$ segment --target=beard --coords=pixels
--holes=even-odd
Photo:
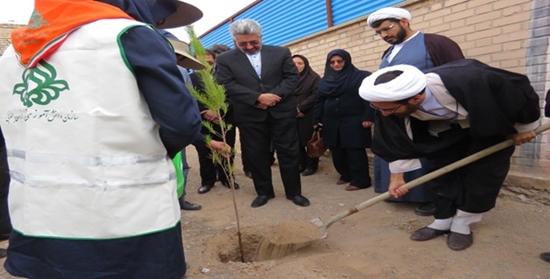
[[[409,116],[420,108],[420,104],[407,104],[402,106],[405,108],[404,110],[400,112],[396,112],[391,115],[393,116],[403,118]]]
[[[403,43],[406,37],[407,33],[407,32],[403,26],[399,23],[397,23],[399,28],[399,30],[397,34],[396,33],[395,41],[391,42],[389,42],[386,40],[387,42],[393,45],[395,45]]]

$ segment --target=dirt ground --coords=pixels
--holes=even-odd
[[[274,226],[290,221],[310,220],[319,216],[324,222],[335,214],[376,195],[372,189],[350,192],[344,190],[345,185],[335,185],[338,178],[329,157],[322,157],[319,171],[314,175],[302,178],[303,194],[311,200],[311,207],[298,207],[285,198],[277,166],[272,167],[276,196],[261,208],[251,208],[250,204],[256,195],[251,180],[244,175],[237,157],[236,179],[242,189],[235,191],[243,235],[244,248],[247,262],[241,262],[237,252],[236,218],[230,190],[217,183],[210,193],[200,195],[196,191],[200,185],[196,154],[193,148],[188,148],[188,160],[192,167],[188,183],[188,200],[202,205],[204,209],[194,212],[182,211],[182,226],[186,257],[189,265],[188,279],[214,278],[218,279],[233,278],[293,279],[312,278],[485,278],[550,278],[550,264],[538,259],[539,252],[550,251],[550,207],[512,193],[503,189],[496,208],[483,216],[483,220],[472,227],[474,234],[474,245],[467,250],[458,252],[448,249],[444,237],[421,243],[409,240],[410,233],[432,221],[432,217],[421,217],[413,213],[414,205],[382,202],[348,217],[329,228],[327,238],[315,241],[310,245],[283,258],[257,262],[251,259],[263,235],[271,231]],[[0,279],[14,278],[1,269]],[[9,243],[3,242],[0,247],[6,247]]]

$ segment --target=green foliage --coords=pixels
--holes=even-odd
[[[228,109],[228,105],[226,102],[225,88],[217,83],[213,74],[213,68],[205,59],[206,50],[198,38],[194,30],[193,26],[187,26],[186,30],[190,39],[190,46],[192,51],[191,55],[193,55],[206,67],[202,70],[198,71],[199,81],[204,89],[202,93],[191,86],[188,87],[192,95],[209,110],[222,116],[226,114]],[[219,123],[215,123],[221,127],[221,133],[215,129],[214,124],[209,121],[203,121],[203,126],[208,130],[210,135],[205,136],[208,144],[212,141],[212,135],[223,139],[224,144],[226,141],[225,136],[228,131],[234,128],[233,125],[227,124],[221,116]],[[234,170],[234,166],[228,163],[233,160],[226,160],[217,152],[213,152],[212,157],[213,161],[219,164],[221,164],[227,176],[231,178]],[[235,150],[231,150],[231,154],[235,154]]]
[[[206,52],[204,47],[198,38],[194,30],[193,26],[187,26],[186,30],[190,39],[190,46],[193,51],[194,56],[203,64],[205,65],[205,69],[198,71],[200,81],[204,88],[204,92],[199,92],[193,88],[189,87],[192,94],[195,98],[209,110],[216,112],[223,116],[227,111],[228,107],[226,100],[225,88],[221,85],[217,84],[213,75],[213,67],[206,62],[205,56]]]

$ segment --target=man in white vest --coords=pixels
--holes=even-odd
[[[183,2],[174,0],[99,0],[95,1],[35,0],[35,9],[27,26],[16,30],[11,34],[12,44],[0,59],[0,117],[6,142],[11,179],[9,198],[10,213],[13,227],[5,268],[13,276],[29,278],[161,278],[180,279],[185,275],[186,269],[181,233],[180,210],[177,199],[175,170],[171,158],[196,138],[200,130],[201,120],[196,101],[189,93],[176,64],[172,47],[153,25],[159,28],[171,28],[190,24],[203,16],[199,9]]]

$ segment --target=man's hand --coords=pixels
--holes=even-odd
[[[204,118],[209,121],[217,123],[218,122],[220,118],[219,115],[209,110],[205,110],[200,113],[204,116]]]
[[[301,118],[305,117],[305,114],[301,112],[298,112],[296,118]]]
[[[281,101],[281,97],[275,94],[271,93],[263,93],[262,95],[261,93],[257,100],[260,104],[266,106],[266,107],[270,107],[274,106],[279,102]]]
[[[513,134],[508,137],[513,140],[514,144],[518,146],[522,144],[526,143],[534,139],[537,135],[534,131],[528,131],[528,132]]]
[[[260,103],[260,105],[259,103],[256,107],[260,109],[265,110],[269,107],[265,105],[264,105]]]
[[[372,127],[373,123],[374,122],[368,121],[363,121],[362,123],[362,127],[364,128],[368,128]]]
[[[231,152],[231,147],[227,144],[224,143],[224,142],[212,140],[210,143],[210,144],[209,148],[216,152],[221,153],[219,154],[226,158],[227,158],[230,156]]]
[[[313,126],[314,130],[322,130],[323,126],[323,125],[322,123],[318,123]]]
[[[392,173],[390,176],[389,191],[390,195],[395,198],[398,198],[408,193],[408,189],[402,188],[402,187],[405,183],[404,178],[404,174],[402,173]]]

